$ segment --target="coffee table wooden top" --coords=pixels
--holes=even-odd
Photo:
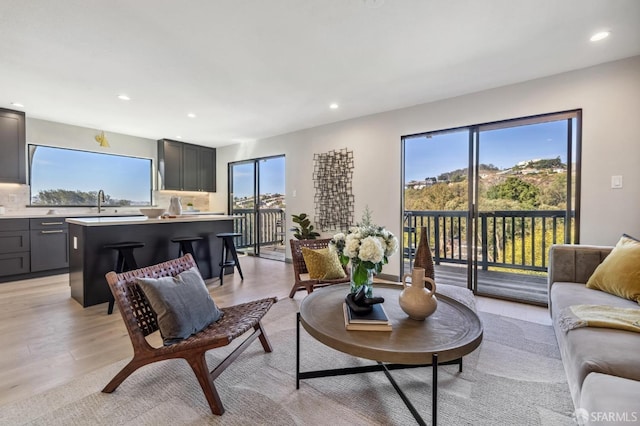
[[[300,307],[300,321],[306,331],[317,340],[328,346],[345,353],[376,361],[407,364],[431,364],[433,354],[438,354],[438,363],[458,359],[476,349],[482,341],[483,331],[482,325],[477,315],[470,309],[459,302],[440,294],[436,294],[438,305],[436,312],[423,321],[412,320],[399,306],[398,298],[403,287],[398,285],[375,283],[373,295],[385,297],[384,307],[392,323],[393,331],[349,331],[345,329],[342,303],[349,290],[349,285],[335,285],[316,290],[304,299]]]

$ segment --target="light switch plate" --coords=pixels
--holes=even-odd
[[[616,175],[611,177],[611,188],[616,189],[621,189],[623,186],[622,180],[622,176],[620,175]]]

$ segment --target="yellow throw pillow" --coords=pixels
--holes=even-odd
[[[611,252],[597,268],[587,282],[587,288],[596,289],[628,299],[635,301],[640,303],[640,241],[637,240],[627,235],[623,235],[617,244]]]
[[[346,276],[336,253],[326,248],[314,250],[302,246],[302,252],[305,263],[311,279],[327,280],[345,278]]]

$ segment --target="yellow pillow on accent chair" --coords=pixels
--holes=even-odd
[[[315,250],[304,247],[301,248],[304,260],[311,279],[329,280],[336,279],[345,278],[346,275],[336,253],[327,248],[319,249]]]
[[[586,287],[599,290],[640,303],[640,241],[623,233],[623,235],[612,251],[596,269],[587,282]]]

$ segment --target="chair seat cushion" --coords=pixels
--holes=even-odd
[[[192,268],[173,277],[149,278],[138,278],[137,282],[156,315],[159,329],[165,345],[170,345],[202,330],[212,323],[220,319],[222,313],[213,301],[197,268]]]
[[[302,254],[311,279],[325,280],[329,280],[345,278],[346,274],[340,262],[336,253],[328,248],[316,249],[317,250],[302,247]]]

